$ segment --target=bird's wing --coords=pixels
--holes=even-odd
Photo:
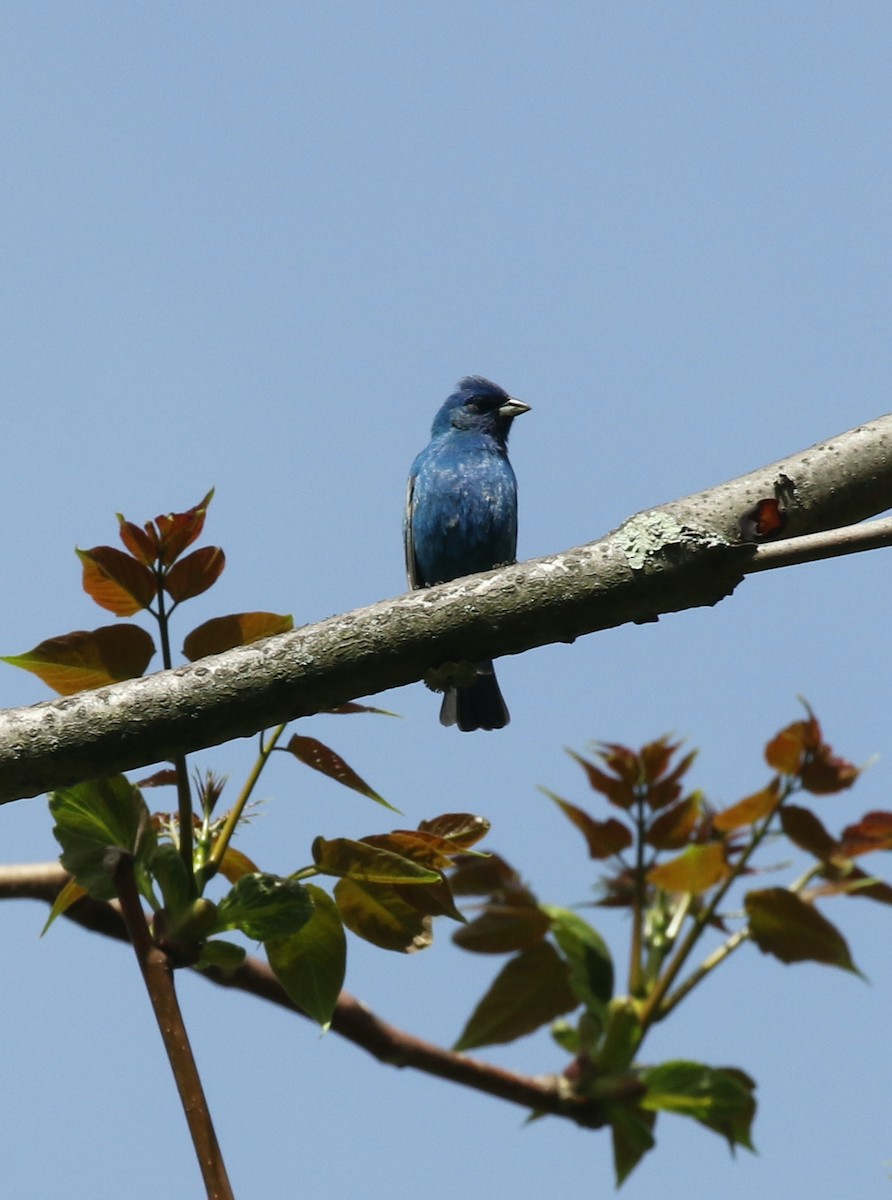
[[[413,512],[413,497],[416,479],[414,471],[408,480],[404,525],[404,542],[406,569],[410,588],[415,589],[425,586],[424,582],[421,576],[414,549],[414,541],[412,524]]]

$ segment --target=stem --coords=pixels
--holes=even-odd
[[[119,847],[111,847],[106,851],[104,864],[116,888],[123,916],[156,1017],[181,1100],[209,1200],[234,1200],[233,1194],[175,992],[172,969],[166,955],[152,943],[135,882],[133,855]]]
[[[690,954],[730,888],[740,875],[767,832],[770,824],[783,802],[790,793],[790,785],[785,785],[772,808],[763,819],[762,823],[754,830],[750,841],[728,878],[721,884],[705,907],[695,918],[687,934],[678,947],[674,956],[643,1006],[641,1013],[642,1037],[650,1025],[663,1018],[668,1010],[664,1005],[664,1001]]]
[[[634,878],[634,898],[632,919],[633,923],[630,951],[629,976],[629,993],[633,996],[639,996],[643,989],[643,927],[646,904],[646,885],[644,867],[644,848],[645,826],[644,801],[639,797],[636,805],[635,818],[636,832]]]
[[[266,745],[261,742],[260,751],[253,767],[246,780],[233,808],[228,814],[205,865],[204,874],[205,879],[211,878],[219,868],[239,820],[264,767],[286,728],[286,724],[280,724],[272,733]]]
[[[660,1020],[668,1015],[693,989],[705,976],[729,956],[740,945],[749,938],[749,929],[745,926],[733,934],[710,954],[701,964],[672,994],[667,997],[662,1006],[660,1014]]]
[[[177,782],[179,838],[179,848],[191,894],[196,894],[194,867],[194,843],[192,802],[188,776],[186,755],[176,755],[173,759]],[[163,668],[170,671],[172,664],[169,629],[169,613],[166,608],[163,569],[160,563],[155,568],[157,607],[155,615],[159,628]]]

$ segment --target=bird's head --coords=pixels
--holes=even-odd
[[[513,418],[531,410],[530,406],[511,396],[502,388],[482,376],[469,376],[460,380],[456,391],[444,402],[433,423],[432,432],[434,436],[446,433],[453,429],[478,433],[488,433],[506,442]]]

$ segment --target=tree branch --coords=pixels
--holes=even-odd
[[[350,994],[342,992],[333,1015],[332,1030],[361,1048],[386,1065],[414,1069],[534,1110],[568,1118],[584,1128],[601,1128],[605,1123],[601,1107],[594,1101],[574,1094],[569,1083],[561,1076],[533,1077],[521,1075],[424,1041],[383,1021]],[[56,862],[0,866],[0,899],[35,899],[51,904],[70,876]],[[227,976],[216,970],[195,971],[199,976],[224,987],[251,994],[302,1016],[265,962],[249,956],[238,970]],[[129,940],[119,904],[103,903],[84,897],[66,911],[65,916],[86,928],[125,942]]]
[[[165,760],[343,704],[349,700],[413,682],[441,664],[509,654],[627,623],[655,621],[661,614],[716,603],[731,593],[747,572],[783,564],[741,541],[740,518],[763,498],[779,498],[787,516],[786,532],[792,539],[860,521],[892,507],[892,415],[888,415],[748,475],[638,515],[601,540],[558,554],[406,595],[174,669],[109,687],[0,714],[0,803],[40,793],[48,789]]]

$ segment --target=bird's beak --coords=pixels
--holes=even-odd
[[[509,420],[530,411],[530,406],[517,399],[512,397],[507,400],[498,410],[499,416]]]

